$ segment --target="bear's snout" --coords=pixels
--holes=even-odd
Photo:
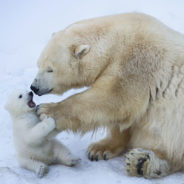
[[[31,87],[30,87],[33,92],[37,94],[39,90],[40,89],[34,86],[32,84]]]

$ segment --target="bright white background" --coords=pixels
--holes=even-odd
[[[49,173],[45,178],[41,179],[36,178],[35,175],[19,167],[15,157],[15,153],[13,145],[12,132],[12,125],[11,120],[8,114],[4,109],[4,105],[7,99],[8,94],[15,88],[28,88],[30,85],[37,71],[36,65],[36,61],[41,51],[46,44],[52,33],[62,29],[73,22],[88,18],[133,11],[143,12],[155,16],[169,26],[178,31],[184,33],[184,0],[0,0],[0,90],[0,179],[1,184],[48,184],[52,183],[57,184],[63,183],[64,184],[98,184],[119,184],[123,183],[128,184],[148,184],[152,183],[157,184],[180,184],[184,183],[184,174],[178,173],[158,180],[148,180],[141,178],[131,177],[127,176],[124,167],[123,157],[116,158],[108,161],[92,162],[88,161],[85,154],[88,144],[105,136],[105,131],[100,131],[92,137],[91,132],[81,138],[79,135],[74,135],[71,133],[61,133],[57,138],[68,146],[76,156],[81,157],[82,161],[77,167],[71,168],[63,166],[52,166]],[[76,92],[73,89],[62,96],[55,96],[51,95],[40,97],[34,97],[37,103],[53,101],[58,101]]]

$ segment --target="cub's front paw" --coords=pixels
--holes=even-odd
[[[40,116],[40,120],[43,121],[48,118],[46,114],[41,114]]]
[[[55,121],[52,117],[47,117],[49,118],[46,118],[42,121],[44,121],[46,126],[47,126],[51,129],[53,129],[51,130],[55,129],[56,126]]]

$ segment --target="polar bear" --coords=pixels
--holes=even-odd
[[[100,127],[107,127],[109,132],[106,138],[89,146],[87,153],[90,160],[95,161],[102,159],[107,160],[131,149],[126,155],[126,169],[130,175],[141,176],[148,178],[161,177],[173,172],[184,169],[184,145],[182,140],[184,140],[184,91],[183,87],[184,81],[184,36],[168,27],[151,16],[139,13],[128,13],[91,19],[72,24],[65,29],[54,34],[42,53],[38,61],[38,73],[33,82],[31,88],[37,95],[43,95],[48,93],[57,94],[61,94],[67,90],[73,88],[77,88],[85,86],[89,87],[86,91],[76,94],[61,102],[45,104],[41,105],[37,112],[38,115],[45,114],[55,119],[56,123],[56,129],[59,131],[65,130],[80,131],[84,133],[90,130],[94,130]]]
[[[48,165],[53,164],[63,164],[67,166],[72,166],[76,164],[79,160],[79,159],[72,155],[68,149],[63,145],[55,139],[53,137],[53,132],[55,128],[55,122],[53,118],[47,117],[43,115],[42,118],[43,120],[40,122],[35,112],[36,106],[33,100],[33,92],[28,92],[24,90],[16,90],[11,94],[5,107],[10,114],[13,121],[14,142],[17,153],[19,164],[24,168],[35,172],[39,177],[43,177],[48,171]]]

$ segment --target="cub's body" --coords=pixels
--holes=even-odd
[[[13,121],[13,130],[15,147],[17,152],[18,161],[22,167],[33,171],[40,177],[44,176],[48,171],[48,165],[53,164],[63,164],[69,166],[75,165],[78,160],[70,152],[67,148],[55,139],[52,137],[56,134],[55,127],[55,122],[53,118],[48,118],[44,115],[41,117],[42,121],[39,120],[36,114],[35,109],[35,105],[32,99],[34,94],[21,91],[15,91],[10,97],[6,106],[6,108],[9,112]]]

